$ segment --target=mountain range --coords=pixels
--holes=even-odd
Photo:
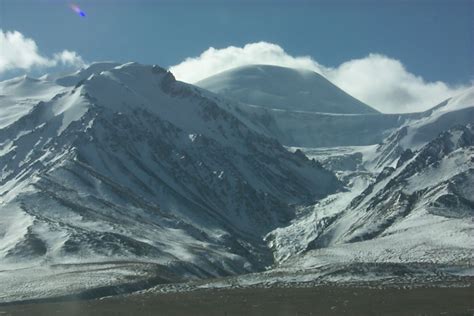
[[[160,67],[131,63],[121,64],[109,62],[93,64],[70,75],[47,75],[37,79],[24,76],[0,82],[0,284],[0,301],[5,302],[63,296],[81,293],[96,296],[148,287],[160,283],[261,272],[287,275],[289,280],[308,280],[308,270],[314,275],[332,266],[341,266],[337,273],[355,278],[353,265],[395,264],[398,268],[385,270],[386,277],[394,277],[401,265],[423,264],[449,275],[465,273],[472,264],[474,162],[473,157],[474,89],[470,88],[425,112],[406,114],[383,114],[345,93],[323,77],[311,71],[264,65],[250,65],[223,72],[192,85],[177,81],[170,72]]]

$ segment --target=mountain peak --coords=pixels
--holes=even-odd
[[[319,74],[310,70],[290,68],[270,65],[247,65],[225,71],[200,81],[196,85],[227,97],[249,104],[270,108],[284,110],[329,113],[341,113],[354,114],[379,113],[367,105],[349,95]]]
[[[87,67],[79,70],[74,73],[58,78],[54,81],[59,85],[68,87],[77,85],[79,82],[88,78],[93,74],[97,74],[103,71],[109,70],[120,65],[119,63],[111,62],[96,62],[98,63],[93,63]]]
[[[118,66],[108,65],[100,71],[83,70],[69,78],[76,80],[83,77],[75,86],[64,87],[49,100],[36,103],[21,117],[0,131],[0,163],[2,170],[0,181],[0,205],[14,214],[1,227],[15,227],[18,218],[26,218],[21,229],[6,247],[0,249],[0,261],[9,263],[20,259],[29,264],[56,263],[78,259],[82,262],[101,260],[133,260],[141,258],[162,264],[179,273],[217,275],[255,271],[271,264],[272,258],[262,237],[272,229],[288,222],[296,215],[296,205],[312,203],[342,188],[342,184],[333,173],[307,159],[302,153],[292,154],[276,141],[255,131],[226,108],[226,104],[214,96],[209,97],[198,89],[175,80],[171,73],[160,67],[127,63]]]

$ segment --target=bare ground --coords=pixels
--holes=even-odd
[[[7,315],[65,315],[69,316],[82,315],[191,315],[337,315],[345,314],[352,315],[474,315],[474,287],[439,287],[406,289],[398,288],[387,288],[375,289],[360,287],[319,286],[308,288],[257,288],[235,289],[209,289],[186,292],[153,294],[151,293],[112,297],[100,299],[47,303],[41,303],[0,306],[0,316]]]

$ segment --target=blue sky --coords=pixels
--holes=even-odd
[[[87,18],[80,18],[69,7],[70,1],[54,0],[1,0],[0,26],[4,30],[16,30],[35,40],[41,52],[48,55],[66,48],[77,52],[87,61],[105,60],[136,61],[171,66],[190,56],[196,56],[209,47],[222,48],[231,45],[241,46],[249,42],[266,41],[277,44],[293,55],[309,55],[319,62],[329,66],[335,66],[350,59],[363,57],[370,53],[380,53],[402,61],[408,70],[430,81],[441,80],[450,83],[462,83],[473,79],[474,65],[473,59],[474,45],[474,2],[457,0],[433,1],[308,1],[293,0],[267,1],[222,0],[218,1],[200,0],[169,0],[165,1],[115,0],[75,1],[87,14]]]
[[[246,62],[265,63],[266,50],[281,50],[271,63],[287,66],[307,66],[300,61],[280,62],[294,57],[311,56],[312,64],[307,67],[319,72],[351,94],[369,104],[383,104],[388,112],[411,111],[427,108],[471,85],[474,79],[474,0],[400,0],[396,1],[370,0],[131,0],[0,0],[0,28],[2,29],[0,46],[0,80],[26,72],[36,74],[56,70],[61,63],[78,65],[77,61],[92,62],[110,60],[121,62],[134,61],[168,67],[180,64],[172,69],[178,79],[190,82],[225,69],[227,64],[237,66]],[[88,15],[82,18],[69,7],[75,3]],[[24,58],[31,61],[18,61],[16,56],[28,50],[35,51]],[[181,63],[188,57],[200,57],[195,63]],[[262,42],[269,44],[253,46],[249,49],[243,49],[246,44]],[[240,48],[236,58],[228,46]],[[212,68],[216,55],[220,66]],[[261,49],[259,58],[255,57],[255,49]],[[6,32],[19,31],[9,38]],[[15,45],[22,41],[26,46],[18,46],[15,52]],[[211,47],[217,48],[217,52],[207,50]]]

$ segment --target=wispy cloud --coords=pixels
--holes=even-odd
[[[296,68],[310,69],[324,76],[329,80],[350,94],[380,111],[388,113],[415,112],[425,110],[454,95],[465,89],[467,87],[454,87],[440,81],[434,82],[428,82],[421,77],[409,72],[400,61],[380,54],[371,54],[363,58],[351,60],[343,63],[337,67],[326,67],[308,56],[292,56],[285,52],[283,48],[275,44],[264,42],[246,44],[243,48],[232,46],[221,49],[210,48],[203,52],[200,56],[189,58],[178,64],[169,68],[178,79],[186,82],[193,83],[212,75],[236,67],[251,64],[265,64]]]
[[[54,54],[54,55],[53,59],[56,64],[59,64],[67,66],[72,66],[81,67],[85,65],[85,63],[81,56],[79,56],[76,52],[67,50],[63,50],[62,52]]]
[[[67,50],[62,51],[55,54],[51,57],[44,56],[40,54],[37,44],[33,39],[26,37],[21,33],[17,31],[4,31],[0,28],[0,74],[7,71],[20,69],[25,70],[29,70],[36,67],[39,68],[43,68],[59,66],[63,66],[80,67],[85,65],[84,61],[76,52]]]

